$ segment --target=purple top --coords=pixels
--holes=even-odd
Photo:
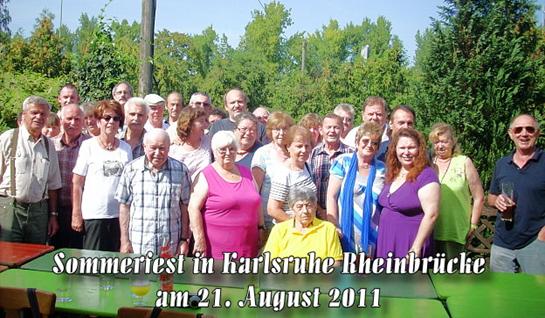
[[[390,193],[391,183],[386,183],[378,199],[379,204],[382,208],[379,225],[379,229],[377,247],[377,257],[387,257],[388,252],[392,252],[394,257],[405,257],[412,245],[416,236],[421,222],[424,215],[418,195],[418,190],[430,183],[435,182],[440,183],[436,173],[431,167],[426,167],[420,174],[414,182],[406,182],[399,187],[395,192]],[[432,255],[432,242],[433,234],[426,239],[421,252],[421,257]]]
[[[260,200],[260,196],[256,189],[251,172],[248,168],[237,164],[242,180],[238,182],[227,182],[219,175],[212,165],[208,165],[202,172],[208,184],[208,196],[201,210],[207,247],[206,256],[216,259],[223,259],[223,252],[237,252],[239,257],[256,257],[258,250],[258,232]]]

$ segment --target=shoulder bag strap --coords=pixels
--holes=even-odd
[[[12,136],[10,152],[10,190],[12,197],[15,197],[16,193],[16,173],[15,164],[16,154],[18,139],[19,129],[15,128]]]

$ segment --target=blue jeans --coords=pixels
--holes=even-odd
[[[541,241],[537,239],[525,247],[513,250],[494,245],[492,247],[491,252],[490,267],[493,272],[516,272],[517,264],[520,266],[520,271],[531,274],[545,274],[545,241]]]

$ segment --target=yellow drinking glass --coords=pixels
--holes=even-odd
[[[137,277],[132,280],[131,287],[131,291],[135,297],[134,296],[134,300],[133,304],[136,306],[143,306],[145,305],[143,297],[148,294],[151,288],[151,286],[150,282],[147,278],[143,277]]]

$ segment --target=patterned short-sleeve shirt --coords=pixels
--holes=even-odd
[[[182,225],[181,213],[181,204],[188,205],[191,184],[187,167],[182,163],[169,157],[162,169],[155,174],[148,168],[147,159],[143,156],[129,163],[125,168],[117,189],[116,198],[119,202],[130,206],[129,221],[129,239],[132,245],[134,252],[143,254],[150,250],[158,255],[161,244],[161,238],[166,234],[175,245],[180,242]]]

